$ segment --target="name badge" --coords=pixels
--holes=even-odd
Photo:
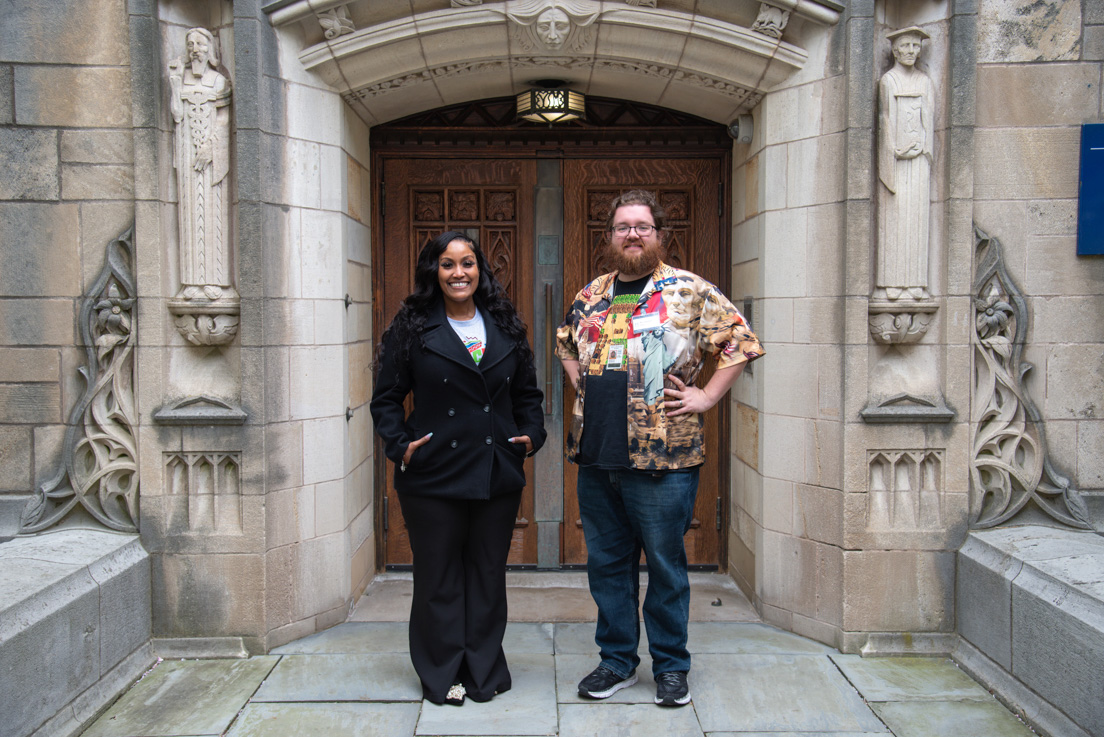
[[[632,323],[634,334],[639,334],[648,331],[656,329],[661,327],[661,322],[659,313],[646,313],[632,317]]]

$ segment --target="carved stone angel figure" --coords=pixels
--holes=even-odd
[[[925,300],[929,298],[928,285],[930,184],[934,135],[934,90],[931,78],[916,67],[923,40],[931,37],[915,25],[889,34],[896,63],[880,80],[878,92],[879,106],[878,165],[879,252],[877,261],[876,288],[885,290],[885,299]]]
[[[231,83],[217,68],[220,63],[217,44],[211,32],[203,28],[192,28],[186,32],[186,58],[169,63],[170,109],[175,123],[173,157],[178,186],[180,237],[180,280],[183,287],[177,299],[191,300],[199,297],[217,301],[227,289],[232,291],[229,244],[231,239],[229,216],[231,195],[229,185]]]

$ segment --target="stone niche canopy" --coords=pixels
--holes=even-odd
[[[555,78],[586,94],[627,99],[671,108],[724,123],[756,106],[765,92],[803,67],[808,54],[785,38],[784,21],[764,25],[761,19],[764,6],[783,8],[777,17],[822,25],[836,24],[843,6],[829,0],[782,0],[770,3],[734,0],[713,15],[676,8],[694,8],[694,4],[580,0],[487,0],[473,4],[440,3],[437,9],[400,13],[367,1],[295,0],[267,4],[274,25],[303,24],[305,45],[298,59],[340,93],[370,126],[421,110],[519,92],[534,80]]]

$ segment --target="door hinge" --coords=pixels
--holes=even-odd
[[[722,500],[719,496],[716,500],[716,530],[721,532],[722,528]]]
[[[718,217],[723,219],[725,210],[725,191],[724,182],[720,181],[718,189]]]
[[[382,527],[384,531],[388,531],[388,522],[389,500],[387,496],[385,495],[382,500]]]

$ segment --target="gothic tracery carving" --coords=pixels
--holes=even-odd
[[[240,534],[242,526],[240,482],[241,452],[164,452],[165,480],[165,494],[170,501],[180,500],[170,511],[169,520],[174,532],[190,531],[195,532]]]
[[[975,226],[977,267],[973,293],[975,322],[972,334],[974,387],[971,420],[975,427],[970,464],[971,490],[970,518],[972,527],[993,527],[1011,519],[1031,501],[1055,520],[1076,528],[1091,529],[1087,507],[1078,490],[1053,467],[1048,456],[1043,419],[1024,388],[1022,379],[1033,367],[1022,359],[1028,316],[1026,301],[1005,268],[1001,244]]]
[[[71,412],[63,447],[63,463],[53,478],[39,488],[22,513],[21,533],[38,532],[60,522],[78,507],[104,526],[117,531],[136,532],[138,527],[138,486],[134,384],[135,307],[137,292],[131,270],[133,228],[108,244],[104,267],[82,302],[79,325],[87,363],[79,371],[85,382],[85,391]]]
[[[943,528],[944,524],[942,468],[944,454],[942,450],[919,449],[898,451],[874,451],[869,454],[868,467],[868,481],[867,528],[874,531],[905,531]]]

